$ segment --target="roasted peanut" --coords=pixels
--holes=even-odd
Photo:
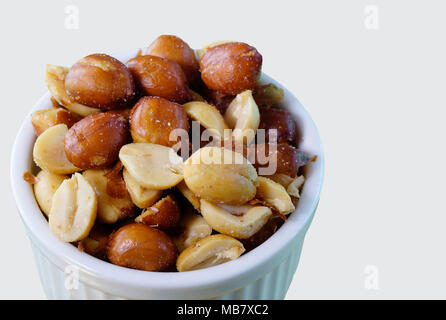
[[[67,126],[64,124],[59,124],[49,128],[38,137],[34,145],[33,156],[35,163],[41,168],[47,171],[57,174],[70,174],[81,170],[69,161],[64,150],[64,140],[68,130]]]
[[[41,209],[46,216],[48,216],[51,208],[52,200],[54,194],[63,181],[69,177],[65,175],[56,174],[43,170],[41,170],[36,177],[36,182],[33,186],[35,197]]]
[[[212,229],[207,223],[205,219],[201,216],[195,213],[189,212],[184,215],[181,219],[179,223],[179,227],[181,231],[173,240],[177,247],[180,252],[189,247],[192,246],[200,240],[212,234]]]
[[[129,194],[127,192],[123,195],[119,197],[110,193],[107,187],[109,180],[106,176],[111,170],[105,169],[98,169],[100,170],[91,169],[83,172],[84,177],[94,189],[98,199],[97,219],[102,223],[111,224],[119,220],[132,215],[134,206]]]
[[[109,112],[90,115],[83,119],[70,128],[65,138],[65,152],[69,160],[78,167],[84,169],[99,169],[106,168],[114,164],[118,159],[118,154],[121,147],[129,141],[128,126],[126,119],[118,114]]]
[[[97,197],[95,192],[92,187],[81,174],[75,173],[70,180],[64,180],[55,193],[53,197],[52,204],[49,216],[49,227],[51,232],[62,241],[67,242],[79,241],[88,236],[89,233],[95,222],[97,210]]]
[[[125,267],[148,271],[162,271],[174,264],[177,257],[177,249],[175,245],[169,237],[164,232],[139,223],[134,223],[122,227],[110,236],[107,252],[108,259],[114,264]]]
[[[248,158],[253,164],[258,171],[261,168],[276,168],[275,172],[266,175],[278,174],[279,173],[285,174],[293,178],[295,178],[298,172],[299,168],[307,164],[310,160],[309,156],[304,152],[288,144],[284,143],[277,144],[273,143],[268,143],[264,144],[259,144],[247,146]]]
[[[202,79],[208,88],[227,94],[237,94],[248,89],[252,89],[256,86],[262,64],[262,57],[255,48],[244,43],[234,42],[222,44],[209,48],[204,54],[200,60],[200,66]]]
[[[104,110],[116,109],[125,106],[130,102],[134,95],[134,84],[132,76],[126,66],[118,60],[110,56],[103,54],[92,54],[81,59],[72,66],[65,78],[65,89],[72,100],[79,103],[87,106]]]
[[[82,118],[76,115],[65,109],[61,108],[51,108],[49,109],[35,111],[32,115],[31,120],[35,132],[38,137],[43,132],[48,128],[58,124],[66,124],[69,129],[73,125]]]
[[[184,178],[186,183],[190,190],[200,198],[219,203],[236,204],[243,204],[250,200],[255,196],[257,180],[257,175],[253,166],[239,153],[219,147],[206,147],[198,150],[185,162],[184,169]]]
[[[154,96],[158,96],[179,103],[184,103],[191,100],[191,95],[188,89],[186,77],[180,65],[173,61],[163,58],[155,56],[146,55],[144,56],[139,56],[132,59],[127,63],[128,67],[142,91],[147,95]]]
[[[151,207],[146,210],[140,215],[135,219],[135,222],[141,223],[164,230],[170,229],[176,226],[180,218],[180,209],[175,199],[170,195],[168,195],[156,203]]]
[[[276,108],[260,107],[260,119],[259,129],[265,129],[265,135],[266,141],[270,141],[270,134],[272,138],[272,142],[295,142],[297,135],[296,123],[289,112]]]
[[[237,142],[244,142],[248,144],[254,139],[260,122],[260,115],[258,107],[253,98],[250,89],[237,95],[235,99],[231,103],[225,113],[224,118],[226,122],[233,130],[232,137]]]
[[[237,206],[223,205],[218,205],[203,199],[201,199],[201,206],[200,206],[202,215],[208,224],[215,230],[221,233],[241,239],[245,239],[250,237],[262,228],[272,214],[272,212],[270,208],[263,206],[241,205]]]
[[[177,155],[173,149],[159,145],[147,143],[133,143],[122,147],[119,154],[120,159],[130,175],[142,186],[149,189],[160,190],[168,189],[178,184],[183,178],[183,161],[181,157]]]
[[[284,96],[284,91],[276,86],[272,84],[266,84],[268,85],[257,86],[253,91],[253,96],[258,106],[265,106],[270,107],[279,104],[283,100]]]
[[[263,177],[258,177],[259,183],[257,190],[257,196],[258,196],[275,209],[280,213],[285,215],[290,213],[295,210],[295,208],[287,191],[282,185],[270,179]]]
[[[216,41],[209,44],[200,49],[196,50],[196,53],[199,60],[201,60],[201,59],[206,52],[211,48],[221,44],[234,42],[235,41],[225,40],[218,40],[220,41]]]
[[[124,168],[123,173],[123,177],[128,191],[134,204],[140,208],[148,208],[158,200],[162,195],[162,191],[158,190],[148,189],[142,186],[128,173],[127,169]]]
[[[199,70],[198,63],[194,51],[190,48],[188,44],[178,37],[173,35],[161,35],[148,47],[146,53],[149,55],[158,56],[175,62],[179,64],[184,72],[190,84],[194,83],[199,75],[198,68]]]
[[[177,270],[181,272],[202,269],[218,265],[236,259],[242,255],[245,250],[241,242],[225,235],[211,235],[199,241],[194,245],[184,250],[179,256],[176,264]]]
[[[146,142],[163,145],[170,147],[174,146],[179,140],[181,136],[170,137],[172,130],[179,129],[183,129],[186,133],[188,130],[188,118],[186,113],[182,106],[178,104],[159,97],[142,97],[132,110],[130,121],[131,134],[134,142]]]
[[[303,177],[302,175],[297,177],[287,186],[287,190],[288,194],[297,198],[300,198],[300,194],[299,190],[302,186],[304,184],[305,180],[304,175]]]
[[[177,187],[183,195],[192,205],[195,209],[199,211],[200,209],[200,198],[193,193],[188,187],[184,180],[177,185]]]
[[[225,137],[225,129],[229,129],[223,117],[217,109],[213,106],[203,102],[194,101],[184,104],[183,107],[189,117],[199,122],[201,126],[205,128],[213,131],[221,137]]]
[[[52,96],[58,103],[74,113],[83,116],[87,116],[91,114],[96,113],[100,111],[100,109],[94,108],[89,107],[76,102],[68,96],[65,86],[65,78],[70,69],[65,67],[52,65],[47,65],[45,75],[45,80],[48,88]]]

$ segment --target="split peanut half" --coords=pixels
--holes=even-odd
[[[174,237],[173,239],[179,251],[181,252],[187,248],[192,246],[200,240],[206,237],[211,235],[212,229],[203,217],[197,214],[191,212],[185,214],[180,221],[179,225],[181,232],[178,236]]]
[[[123,168],[123,177],[128,191],[134,204],[138,207],[143,209],[149,207],[159,200],[162,194],[162,190],[155,190],[146,188],[142,186],[128,173],[127,169]]]
[[[65,136],[68,131],[66,124],[60,124],[49,128],[42,133],[37,139],[34,145],[33,156],[35,163],[44,170],[57,174],[69,174],[82,170],[74,166],[68,159],[65,152],[64,143]]]
[[[256,206],[248,205],[238,206],[218,205],[203,199],[201,201],[201,211],[202,215],[208,224],[215,230],[221,233],[241,239],[246,239],[252,236],[264,226],[272,214],[272,212],[270,208],[263,206]]]
[[[33,186],[34,193],[37,201],[41,209],[46,216],[48,216],[51,208],[52,200],[54,194],[64,180],[69,177],[65,175],[56,174],[43,170],[42,170],[36,175],[37,181]]]
[[[95,222],[97,210],[97,197],[93,188],[81,174],[75,173],[70,180],[64,180],[53,196],[52,204],[49,216],[49,227],[52,234],[62,241],[67,242],[79,241],[88,236],[89,233]]]
[[[260,115],[258,107],[252,95],[252,90],[246,90],[236,96],[229,106],[224,116],[226,122],[233,130],[232,136],[235,141],[249,144],[255,137],[255,135],[260,123]]]
[[[98,199],[98,204],[97,217],[100,222],[108,224],[111,224],[132,214],[133,212],[133,203],[128,192],[121,197],[117,197],[112,195],[107,192],[107,184],[109,183],[109,179],[105,175],[110,171],[106,169],[97,170],[95,169],[91,169],[83,172],[84,177],[94,189]]]
[[[300,198],[300,193],[299,189],[301,188],[305,181],[305,179],[303,175],[297,177],[287,186],[287,190],[288,194],[297,198]]]
[[[203,147],[196,152],[185,162],[184,169],[184,178],[188,188],[198,197],[214,202],[232,204],[236,205],[245,203],[253,198],[256,192],[257,178],[257,174],[255,169],[243,155],[221,147]]]
[[[142,186],[149,189],[160,190],[165,190],[175,186],[183,179],[183,161],[181,157],[177,155],[173,149],[165,146],[148,143],[132,143],[122,147],[119,154],[119,158],[130,175]]]
[[[184,104],[183,107],[189,117],[197,121],[205,128],[217,133],[220,137],[224,137],[225,133],[225,129],[229,129],[223,117],[217,108],[204,102],[195,101]]]
[[[202,269],[218,265],[238,258],[245,250],[242,243],[231,237],[224,235],[211,235],[199,241],[193,246],[186,249],[179,255],[176,265],[178,271],[182,272],[187,271]]]
[[[288,214],[296,209],[295,208],[287,191],[282,185],[270,179],[263,177],[259,177],[259,184],[257,188],[257,195],[265,201],[266,203],[274,208],[282,214]]]
[[[69,97],[65,89],[65,78],[68,73],[70,69],[66,67],[53,65],[47,65],[45,75],[45,80],[48,88],[51,94],[58,103],[66,108],[71,111],[81,116],[85,117],[91,114],[96,113],[100,111],[100,109],[94,108],[89,107],[75,102]]]

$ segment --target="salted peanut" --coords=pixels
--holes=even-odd
[[[287,190],[288,194],[297,198],[300,198],[300,193],[299,189],[301,188],[305,181],[305,179],[303,175],[297,177],[288,185]]]
[[[273,84],[266,84],[268,85],[257,86],[253,91],[253,96],[257,104],[257,105],[270,107],[278,104],[282,101],[284,97],[284,93],[283,89],[279,88]]]
[[[39,136],[34,144],[33,155],[34,160],[37,165],[44,170],[57,174],[70,174],[81,170],[68,160],[64,148],[64,140],[68,130],[67,126],[64,124],[59,124],[49,128],[40,135]]]
[[[204,102],[195,101],[184,104],[183,107],[189,117],[198,122],[205,128],[213,131],[217,133],[220,137],[224,137],[225,133],[224,129],[229,129],[223,117],[217,109],[217,108]]]
[[[122,227],[116,231],[110,236],[107,251],[107,256],[111,263],[121,266],[136,269],[148,271],[164,271],[175,263],[177,256],[177,248],[171,239],[164,232],[142,224],[134,223]]]
[[[197,101],[206,102],[206,101],[200,94],[193,90],[189,89],[189,91],[191,95],[192,99],[190,100],[194,101]]]
[[[138,85],[145,95],[162,97],[168,100],[182,104],[191,100],[191,95],[188,89],[187,79],[180,65],[173,61],[160,57],[149,55],[142,56],[138,56],[128,61],[127,65],[134,77]]]
[[[262,57],[255,48],[244,43],[236,42],[222,44],[209,48],[204,54],[200,60],[200,67],[202,80],[208,88],[227,94],[237,94],[249,89],[253,89],[257,85],[257,81],[260,74],[262,63]]]
[[[268,178],[280,184],[285,188],[287,188],[294,180],[295,179],[285,174],[275,174],[273,175],[268,176]]]
[[[39,110],[34,112],[31,117],[31,122],[33,126],[35,132],[38,137],[43,132],[48,128],[58,124],[66,124],[69,129],[73,125],[82,118],[76,115],[65,109],[61,108],[51,108],[49,109]]]
[[[120,108],[126,106],[131,100],[135,94],[133,78],[126,66],[118,60],[106,54],[92,54],[81,59],[72,66],[65,77],[65,88],[70,98],[74,101],[87,106],[104,110],[108,110]]]
[[[190,84],[194,83],[199,76],[198,68],[199,69],[197,60],[194,52],[187,43],[178,37],[173,35],[161,35],[151,43],[151,44],[147,49],[146,54],[150,55],[157,56],[168,59],[175,62],[179,64],[183,70]]]
[[[163,145],[170,147],[174,146],[180,140],[181,136],[177,135],[173,137],[170,136],[173,130],[179,129],[182,130],[187,134],[189,127],[188,117],[183,107],[177,103],[158,97],[142,97],[137,103],[132,110],[130,121],[130,130],[134,142],[145,142]]]
[[[226,122],[233,130],[232,137],[237,142],[242,142],[249,144],[255,137],[260,121],[260,115],[258,107],[253,98],[250,89],[237,95],[235,99],[231,103],[225,113],[224,118]]]
[[[263,206],[244,205],[238,206],[218,205],[203,199],[201,199],[201,211],[202,215],[208,224],[215,230],[221,233],[241,239],[245,239],[250,237],[262,228],[272,214],[272,212],[270,208]]]
[[[203,217],[195,213],[189,212],[184,215],[179,222],[179,226],[181,233],[172,239],[175,243],[179,251],[181,252],[187,248],[192,246],[202,239],[212,234],[212,229]]]
[[[51,232],[60,240],[66,242],[72,242],[81,240],[87,237],[95,222],[97,210],[97,197],[93,188],[81,174],[75,173],[71,179],[64,180],[53,196],[52,204],[49,216],[49,227]]]
[[[297,135],[297,131],[296,124],[293,118],[289,112],[277,108],[269,107],[259,107],[260,115],[260,120],[259,129],[265,129],[265,134],[266,142],[270,141],[279,142],[295,142]]]
[[[285,215],[295,210],[295,208],[287,191],[282,185],[270,179],[263,177],[259,177],[259,184],[257,188],[257,196],[258,196],[275,209],[280,213]]]
[[[128,191],[134,204],[140,208],[147,208],[154,204],[162,195],[162,190],[158,190],[148,189],[142,186],[128,173],[127,169],[124,168],[123,173],[123,177]]]
[[[120,148],[129,141],[128,126],[127,120],[122,116],[118,114],[110,112],[105,112],[91,115],[83,119],[70,128],[65,138],[65,152],[70,162],[83,169],[100,169],[109,167],[117,161]]]
[[[197,53],[198,60],[202,60],[201,59],[206,52],[208,50],[213,47],[217,46],[218,45],[233,42],[235,41],[225,40],[218,40],[220,41],[216,41],[209,44],[200,49],[196,50],[196,55]]]
[[[258,177],[254,168],[241,154],[219,147],[204,147],[195,152],[184,164],[184,180],[188,187],[194,194],[200,198],[219,203],[235,204],[243,204],[250,200],[255,196]]]
[[[263,144],[259,144],[247,146],[247,157],[258,171],[260,175],[269,176],[275,174],[285,174],[293,178],[295,178],[298,172],[299,168],[305,165],[312,159],[304,152],[287,143],[282,143],[278,144],[274,143],[265,143]]]
[[[211,235],[199,241],[194,245],[184,250],[179,256],[176,264],[177,270],[181,272],[202,269],[218,265],[236,259],[242,255],[245,250],[241,242],[225,235]]]
[[[148,143],[132,143],[122,147],[119,154],[119,158],[130,175],[142,186],[149,189],[160,190],[165,190],[175,186],[183,179],[183,161],[181,157],[177,155],[175,151],[171,148],[159,145]]]
[[[52,96],[57,102],[57,103],[66,108],[72,112],[83,117],[87,116],[94,113],[100,112],[100,109],[94,108],[89,107],[76,102],[70,98],[66,91],[65,84],[65,78],[69,71],[69,68],[61,66],[51,65],[46,65],[45,80],[48,88]]]
[[[97,220],[103,223],[111,224],[130,215],[132,215],[134,207],[133,203],[128,193],[118,197],[110,193],[107,187],[109,180],[106,175],[111,171],[107,169],[99,169],[97,170],[91,169],[83,172],[84,178],[91,184],[95,191],[98,199]]]
[[[193,193],[189,188],[183,179],[177,186],[177,187],[183,195],[192,205],[195,209],[199,211],[200,209],[200,198]]]
[[[141,223],[164,230],[170,229],[176,226],[180,219],[180,209],[178,204],[172,195],[168,195],[153,205],[152,207],[148,208],[140,215],[135,219],[135,222]]]
[[[33,184],[33,188],[36,199],[40,207],[44,214],[48,216],[51,208],[52,200],[54,194],[63,181],[69,177],[65,175],[56,174],[43,170],[41,170],[36,177],[36,183]]]

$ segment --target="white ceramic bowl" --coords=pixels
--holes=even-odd
[[[31,186],[23,180],[23,174],[33,168],[32,149],[36,138],[29,116],[24,121],[16,138],[12,153],[11,166],[12,187],[18,209],[31,242],[44,291],[49,299],[280,299],[284,298],[297,267],[305,235],[311,222],[318,203],[323,181],[324,161],[322,145],[315,125],[306,111],[293,94],[277,82],[263,74],[261,82],[274,84],[285,89],[285,96],[281,107],[291,112],[299,127],[302,138],[299,144],[300,149],[317,156],[317,161],[307,165],[306,180],[296,212],[290,215],[287,221],[273,236],[260,246],[236,260],[217,266],[206,269],[181,273],[166,273],[141,271],[120,267],[100,260],[79,251],[72,245],[61,242],[50,233],[47,222],[36,203]],[[51,107],[50,94],[46,93],[29,112]],[[137,55],[137,49],[114,57],[124,62]]]

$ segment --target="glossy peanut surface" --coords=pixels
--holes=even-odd
[[[188,89],[187,79],[180,65],[173,61],[156,56],[146,55],[136,57],[128,61],[127,65],[135,79],[137,84],[145,95],[162,97],[178,103],[184,103],[192,99],[192,97]]]
[[[134,95],[134,84],[132,76],[126,66],[118,60],[108,55],[102,54],[93,54],[83,58],[74,64],[68,72],[65,78],[65,87],[66,91],[72,100],[79,103],[87,106],[104,110],[116,109],[127,105]]]
[[[163,271],[175,263],[177,256],[177,248],[170,238],[163,232],[143,224],[136,223],[127,225],[122,227],[111,235],[108,246],[107,255],[108,259],[113,263],[125,267],[148,271]]]
[[[119,114],[106,112],[94,114],[87,117],[78,122],[69,129],[65,137],[65,152],[69,161],[82,169],[97,169],[106,168],[114,164],[118,159],[119,149],[129,141],[128,126],[127,120]]]
[[[202,79],[208,88],[227,94],[237,94],[248,89],[253,89],[256,85],[261,70],[262,62],[262,57],[255,48],[245,43],[235,42],[231,42],[218,45],[208,49],[204,54],[200,61],[200,67]]]
[[[188,118],[184,109],[181,105],[159,97],[142,97],[132,110],[130,118],[130,128],[132,137],[134,142],[147,142],[171,147],[177,143],[181,136],[174,135],[173,130],[178,129],[182,129],[186,135],[189,128]]]

